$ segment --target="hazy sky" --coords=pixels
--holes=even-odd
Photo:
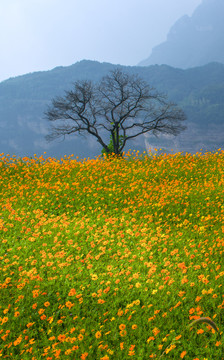
[[[169,30],[176,20],[185,14],[191,15],[196,8],[203,0],[0,0],[0,81],[15,76],[35,71],[52,69],[57,66],[67,66],[83,59],[96,60],[102,62],[109,62],[115,64],[134,65],[149,56],[153,47],[164,41]]]

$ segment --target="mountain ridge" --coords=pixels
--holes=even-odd
[[[186,69],[191,67],[202,66],[208,63],[216,61],[224,64],[224,50],[223,46],[224,40],[224,24],[223,20],[224,12],[224,0],[204,0],[194,11],[191,17],[185,15],[178,19],[170,29],[167,35],[166,41],[153,48],[150,56],[146,59],[140,62],[137,66],[147,66],[157,64],[166,64],[175,67]]]
[[[15,154],[19,156],[31,156],[35,153],[41,156],[45,150],[48,156],[59,157],[73,153],[82,158],[87,157],[93,158],[101,153],[101,147],[92,136],[88,136],[84,139],[78,136],[70,136],[63,142],[56,142],[48,144],[45,139],[49,125],[43,115],[54,96],[63,96],[65,90],[71,89],[74,82],[81,79],[89,79],[97,81],[111,70],[118,66],[125,71],[131,74],[136,73],[160,92],[167,94],[170,101],[177,103],[186,112],[188,130],[176,138],[164,137],[157,139],[148,134],[128,143],[126,151],[130,148],[142,151],[149,147],[162,147],[169,152],[172,148],[176,151],[183,151],[194,152],[199,151],[201,147],[211,150],[222,146],[224,138],[223,133],[224,121],[223,117],[224,109],[223,101],[224,95],[224,64],[213,63],[200,67],[184,70],[165,65],[157,65],[146,67],[138,67],[115,65],[108,63],[100,63],[96,61],[83,60],[77,63],[65,67],[61,66],[47,71],[31,73],[5,80],[0,83],[0,127],[2,135],[0,141],[0,152]],[[214,137],[212,141],[208,138]]]

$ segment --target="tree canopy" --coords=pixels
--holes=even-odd
[[[184,112],[175,104],[167,100],[166,96],[157,92],[157,91],[137,75],[130,75],[117,68],[102,78],[101,82],[95,83],[88,80],[81,80],[74,83],[74,87],[71,91],[66,91],[64,97],[56,97],[52,102],[45,114],[47,118],[52,124],[49,135],[46,136],[47,140],[51,141],[57,138],[76,133],[82,135],[89,134],[95,137],[102,147],[105,153],[113,153],[117,155],[121,155],[128,140],[132,139],[147,132],[151,132],[155,135],[161,133],[170,134],[175,136],[185,129],[183,122],[186,118]],[[108,132],[110,136],[110,144],[108,144]]]

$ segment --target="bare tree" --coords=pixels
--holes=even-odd
[[[102,78],[101,82],[95,84],[90,81],[77,81],[74,85],[74,90],[66,91],[64,97],[58,97],[52,100],[52,104],[45,114],[48,120],[55,123],[51,128],[50,134],[46,136],[47,141],[51,141],[59,137],[76,133],[81,135],[90,134],[96,138],[103,148],[106,153],[112,152],[120,156],[127,142],[127,141],[150,131],[155,135],[162,133],[177,135],[186,128],[182,123],[186,118],[184,112],[174,104],[168,101],[166,97],[158,92],[142,79],[136,75],[130,75],[118,69],[116,69],[108,75]],[[110,134],[110,144],[105,140],[106,136],[106,132]]]

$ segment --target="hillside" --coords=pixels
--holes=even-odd
[[[147,66],[155,64],[166,64],[171,66],[185,69],[190,67],[201,66],[213,62],[217,62],[224,63],[224,49],[223,45],[224,41],[224,24],[223,20],[224,14],[224,0],[204,0],[196,9],[191,17],[186,15],[182,17],[173,25],[168,34],[166,41],[153,48],[151,55],[145,60],[139,63],[140,66]]]
[[[0,83],[0,125],[1,131],[0,152],[15,154],[19,156],[31,156],[35,153],[40,156],[45,150],[48,156],[58,157],[72,153],[80,157],[93,157],[101,154],[101,148],[94,138],[74,136],[61,141],[48,144],[44,137],[48,132],[48,123],[44,116],[44,112],[53,97],[64,94],[64,90],[72,88],[72,83],[79,79],[90,79],[97,81],[116,65],[85,60],[67,67],[58,67],[50,71],[32,73],[9,79]],[[168,98],[182,107],[188,118],[187,123],[188,129],[177,138],[171,138],[167,137],[155,138],[148,134],[129,143],[127,148],[143,151],[150,146],[155,147],[162,147],[167,150],[195,152],[201,149],[212,150],[223,146],[224,138],[223,134],[224,124],[223,118],[224,110],[224,64],[212,63],[205,66],[184,70],[173,68],[167,65],[143,67],[122,67],[125,71],[138,74],[161,92],[168,94]]]

